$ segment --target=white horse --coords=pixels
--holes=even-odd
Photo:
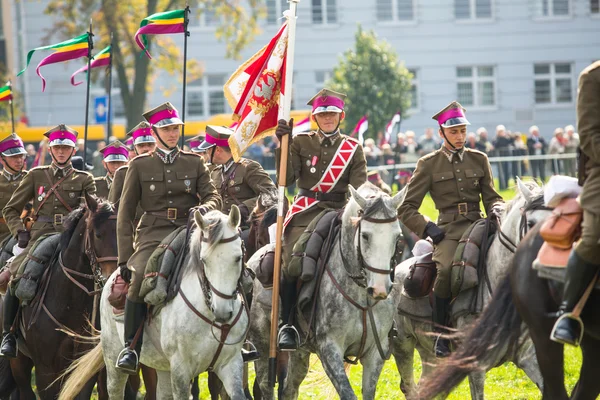
[[[364,399],[373,399],[380,373],[390,346],[388,336],[393,324],[394,308],[390,294],[392,289],[391,272],[391,261],[398,240],[402,238],[401,228],[397,216],[397,209],[405,197],[403,191],[392,198],[367,182],[356,191],[350,186],[351,198],[343,212],[340,233],[331,251],[318,287],[316,311],[312,332],[307,342],[297,351],[289,353],[289,369],[285,383],[279,382],[280,393],[283,385],[283,399],[298,399],[300,385],[306,376],[309,368],[309,357],[312,352],[318,355],[329,378],[342,399],[357,399],[345,371],[345,359],[355,357],[363,364],[362,394]],[[260,283],[255,281],[250,338],[264,357],[256,363],[257,380],[264,400],[274,397],[267,378],[267,361],[270,320],[270,305],[263,306],[270,292],[265,290]],[[265,246],[254,255],[248,263],[250,268],[257,269],[262,255],[271,247]]]
[[[431,308],[428,297],[414,299],[400,298],[403,281],[408,274],[408,267],[412,262],[408,261],[396,266],[396,283],[400,288],[394,292],[397,301],[402,301],[403,309],[409,309],[410,314],[419,318],[411,318],[398,312],[395,317],[398,329],[398,336],[393,342],[393,353],[401,379],[400,388],[407,398],[418,398],[413,373],[413,361],[415,348],[419,353],[423,366],[423,375],[430,373],[435,365],[436,358],[433,350],[436,338],[432,335]],[[546,218],[550,212],[541,205],[542,189],[534,182],[524,183],[517,178],[517,193],[515,198],[506,204],[501,226],[502,240],[497,233],[488,251],[486,265],[489,284],[481,283],[484,287],[479,288],[479,300],[484,306],[489,303],[492,293],[500,281],[506,274],[514,253],[513,245],[518,244],[525,230]],[[482,371],[470,374],[469,381],[472,399],[484,399],[485,371],[496,366],[503,361],[512,361],[520,368],[524,370],[531,380],[541,388],[543,383],[531,341],[528,336],[516,354],[506,354],[502,360],[490,360]],[[453,303],[453,308],[468,309],[472,298],[473,289],[463,294],[459,295]],[[473,314],[463,314],[454,319],[454,326],[459,330],[463,329],[478,316]]]
[[[189,260],[184,268],[180,290],[176,297],[164,306],[160,313],[145,324],[144,339],[140,362],[158,371],[158,398],[163,399],[188,399],[190,382],[199,374],[207,370],[213,371],[221,380],[229,396],[235,400],[245,399],[242,382],[243,368],[241,349],[249,326],[248,311],[240,293],[240,280],[243,264],[242,241],[238,234],[240,219],[239,209],[234,205],[228,217],[219,211],[212,211],[203,216],[197,211],[194,216],[198,229],[191,235]],[[69,377],[61,393],[61,399],[72,399],[79,391],[79,387],[101,368],[106,365],[108,377],[108,392],[110,399],[122,399],[125,386],[128,376],[115,368],[117,357],[123,346],[123,323],[117,320],[107,299],[116,273],[111,276],[104,288],[101,299],[101,325],[100,343],[91,351],[75,362],[71,368]]]

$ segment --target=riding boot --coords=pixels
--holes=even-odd
[[[561,343],[579,346],[583,333],[583,323],[580,317],[572,314],[573,310],[600,267],[600,265],[588,263],[577,255],[576,251],[572,251],[568,261],[562,300],[558,313],[558,319],[555,324],[550,336],[551,340]]]
[[[3,316],[3,333],[2,342],[0,346],[0,356],[8,358],[17,358],[17,341],[16,336],[11,330],[18,312],[19,304],[19,300],[13,293],[9,286],[6,293],[3,305],[4,309]]]
[[[118,360],[116,364],[116,368],[130,375],[136,375],[138,372],[139,360],[143,339],[143,326],[148,306],[144,303],[136,303],[127,299],[125,306],[125,316],[124,327],[125,347],[118,356]]]
[[[441,298],[436,295],[434,299],[433,320],[433,331],[439,334],[435,343],[435,353],[437,358],[444,358],[449,356],[451,352],[450,349],[450,339],[440,336],[448,333],[446,328],[448,323],[448,312],[451,299],[449,298]]]
[[[298,349],[299,345],[299,334],[293,324],[294,314],[294,309],[296,302],[296,282],[290,283],[283,283],[280,289],[281,306],[281,314],[282,324],[280,327],[278,335],[278,347],[280,351],[294,351]]]

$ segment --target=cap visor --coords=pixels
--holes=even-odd
[[[183,121],[179,118],[169,118],[161,120],[155,124],[153,125],[158,128],[170,126],[175,125],[184,125]]]
[[[196,146],[198,147],[191,148],[191,151],[195,153],[202,153],[206,152],[206,149],[202,148],[199,147],[201,146]]]
[[[442,127],[447,128],[463,125],[470,125],[470,123],[466,118],[462,117],[457,117],[459,118],[452,118],[448,120],[443,124],[442,123]]]
[[[145,143],[156,143],[156,139],[152,136],[138,136],[134,141],[134,145],[142,144]]]
[[[52,140],[49,144],[49,147],[58,146],[60,145],[65,146],[76,147],[76,143],[69,139],[54,139],[56,140]]]
[[[127,157],[121,154],[111,154],[107,156],[104,159],[105,162],[126,162],[128,161]]]
[[[317,107],[317,108],[313,110],[312,115],[314,115],[327,112],[340,113],[341,113],[344,111],[336,106],[327,106],[325,107]]]
[[[21,147],[17,147],[9,149],[8,149],[2,152],[1,154],[4,156],[10,157],[11,156],[22,155],[26,155],[27,153],[25,149]]]
[[[201,152],[206,150],[215,146],[215,144],[212,144],[206,141],[205,141],[199,145],[196,149]]]

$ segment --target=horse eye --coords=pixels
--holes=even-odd
[[[235,261],[239,263],[240,262],[242,261],[242,256],[238,256]]]
[[[533,228],[536,224],[536,221],[529,220],[528,222],[528,226],[529,228]]]
[[[101,235],[97,232],[94,233],[96,239],[100,239],[101,237]]]
[[[368,242],[370,237],[369,236],[367,233],[362,233],[361,235],[362,239]]]

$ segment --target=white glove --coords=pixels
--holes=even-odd
[[[13,247],[12,252],[14,256],[17,256],[22,253],[25,249],[18,246],[18,244],[15,244]]]

